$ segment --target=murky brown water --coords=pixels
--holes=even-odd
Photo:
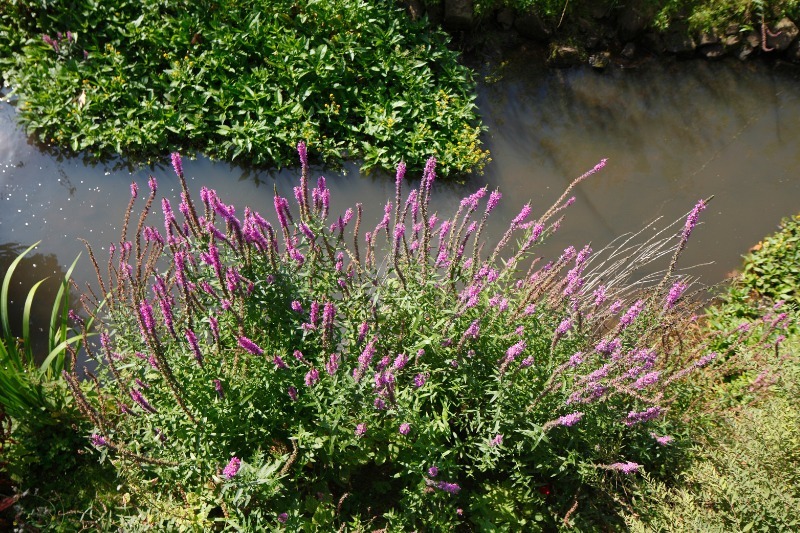
[[[714,261],[693,271],[711,285],[739,266],[741,255],[785,217],[800,210],[800,86],[797,73],[754,64],[692,62],[651,65],[635,70],[613,69],[601,74],[588,69],[546,70],[537,63],[519,57],[502,70],[502,80],[481,86],[479,104],[490,131],[486,142],[494,157],[484,176],[473,177],[465,186],[440,185],[436,193],[436,209],[452,211],[460,197],[486,183],[501,190],[505,196],[489,230],[499,233],[528,199],[540,214],[560,195],[566,184],[603,158],[609,158],[608,168],[581,185],[560,232],[548,246],[554,250],[590,242],[596,247],[661,215],[670,221],[687,212],[699,198],[715,196],[685,255],[683,265]],[[156,175],[161,190],[177,197],[178,183],[169,167],[130,171],[113,169],[113,164],[88,166],[79,159],[59,159],[32,146],[15,122],[13,106],[0,103],[0,275],[15,255],[29,244],[42,239],[37,256],[26,262],[13,283],[15,303],[21,305],[22,295],[33,282],[46,276],[59,277],[83,247],[77,239],[83,236],[101,250],[117,238],[132,179],[145,191],[148,174]],[[200,158],[183,164],[195,195],[202,185],[219,190],[226,202],[271,214],[273,186],[290,198],[297,171],[254,172]],[[362,177],[352,165],[344,172],[323,172],[332,190],[332,213],[362,201],[370,218],[377,222],[383,202],[394,195],[392,180],[382,176]],[[84,254],[75,276],[80,285],[93,278],[92,270]],[[49,306],[43,306],[39,314],[49,316]]]

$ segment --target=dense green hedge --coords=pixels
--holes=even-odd
[[[745,322],[760,318],[774,303],[784,301],[790,304],[795,310],[795,315],[800,305],[800,214],[782,220],[778,231],[766,237],[752,248],[751,252],[744,257],[742,271],[719,297],[724,304],[710,309],[709,316],[712,324],[723,328],[734,322]],[[789,328],[793,333],[798,331],[796,324],[792,323]]]
[[[427,157],[437,155],[441,174],[460,174],[481,169],[489,157],[478,139],[482,128],[477,118],[471,74],[447,48],[446,34],[429,29],[424,21],[411,21],[393,2],[353,0],[222,0],[212,1],[146,0],[82,1],[70,2],[9,1],[0,5],[0,70],[18,98],[19,119],[43,142],[98,155],[115,154],[147,158],[176,149],[200,151],[217,158],[269,166],[292,164],[289,147],[302,139],[312,140],[311,151],[325,162],[361,158],[365,168],[391,168],[404,156],[409,167],[421,170]]]

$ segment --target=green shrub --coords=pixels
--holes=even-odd
[[[633,531],[767,531],[794,530],[800,527],[800,422],[800,340],[797,329],[798,256],[796,247],[799,217],[783,219],[779,232],[767,237],[745,257],[743,270],[718,303],[707,310],[706,328],[712,332],[730,328],[751,329],[785,323],[789,340],[779,337],[772,346],[738,351],[745,356],[724,363],[714,376],[698,373],[694,398],[694,460],[677,486],[649,479],[643,486],[644,497],[625,520]],[[718,341],[718,346],[728,346],[734,341],[723,336]]]
[[[766,298],[774,302],[781,301],[800,303],[800,214],[795,216],[783,219],[777,232],[767,237],[755,246],[752,252],[745,256],[743,270],[740,285],[747,290],[756,298]]]
[[[753,373],[733,384],[723,385],[735,394],[745,388],[751,395],[750,402],[733,410],[727,403],[717,402],[723,395],[706,393],[706,410],[716,413],[700,427],[694,461],[679,486],[668,487],[664,483],[648,480],[644,490],[647,496],[626,519],[632,531],[787,531],[800,529],[800,385],[800,342],[795,338],[784,350],[784,355],[759,373]]]
[[[711,326],[720,329],[752,322],[770,313],[770,308],[785,301],[792,319],[789,324],[789,332],[798,333],[797,323],[798,313],[800,309],[800,214],[782,220],[778,231],[766,237],[744,256],[742,271],[719,296],[720,305],[710,307],[707,313]]]
[[[451,530],[459,524],[481,529],[541,530],[567,523],[586,529],[619,522],[619,509],[640,470],[666,480],[680,467],[685,429],[680,403],[683,378],[716,361],[703,340],[689,347],[677,342],[691,324],[685,282],[670,275],[704,204],[700,202],[674,236],[667,231],[638,244],[633,236],[593,255],[590,248],[570,249],[546,265],[533,258],[538,241],[559,228],[558,214],[572,203],[567,192],[537,220],[526,205],[496,247],[481,241],[482,229],[501,196],[484,188],[465,198],[455,216],[445,221],[428,211],[436,160],[428,161],[420,187],[403,197],[405,167],[399,167],[396,197],[387,203],[384,220],[366,232],[359,205],[340,216],[328,216],[329,193],[323,178],[309,191],[305,145],[299,145],[303,174],[291,210],[287,199],[277,196],[272,224],[248,207],[241,213],[204,187],[197,205],[188,196],[179,155],[172,160],[185,191],[178,213],[163,199],[164,233],[148,222],[158,189],[153,178],[145,201],[134,185],[126,219],[135,220],[133,206],[144,204],[135,232],[110,250],[108,276],[98,281],[108,300],[99,349],[88,348],[101,373],[82,390],[77,375],[65,375],[83,411],[95,425],[90,441],[114,466],[130,499],[115,518],[122,528],[212,528],[362,529],[373,528]],[[652,283],[630,277],[640,267],[670,252],[674,259],[664,276]],[[601,169],[602,163],[572,185]]]
[[[387,168],[403,156],[410,167],[421,171],[428,153],[439,153],[441,173],[457,175],[481,170],[489,158],[479,139],[482,129],[476,113],[473,76],[447,48],[446,34],[428,28],[424,21],[412,21],[390,1],[228,0],[190,2],[146,0],[117,0],[110,2],[82,0],[69,3],[4,2],[0,15],[0,69],[17,96],[19,116],[29,131],[46,144],[100,155],[119,154],[129,157],[154,157],[176,148],[248,164],[282,166],[293,163],[288,147],[305,138],[315,139],[313,149],[323,162],[336,163],[342,158],[362,160],[364,169]]]

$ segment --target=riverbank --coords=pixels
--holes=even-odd
[[[740,2],[718,2],[714,5],[697,2],[678,8],[673,6],[674,2],[640,1],[621,3],[612,1],[590,2],[555,2],[537,1],[515,8],[520,2],[509,1],[502,4],[478,0],[443,0],[439,2],[422,2],[418,0],[404,0],[404,4],[411,18],[427,16],[434,25],[441,25],[454,36],[464,51],[485,56],[502,56],[502,51],[525,45],[539,47],[545,51],[548,63],[551,67],[569,67],[587,63],[600,70],[612,63],[633,67],[642,60],[654,57],[700,58],[712,61],[734,56],[742,61],[751,59],[800,63],[800,34],[796,22],[800,16],[793,2],[781,2],[772,10],[760,10]]]

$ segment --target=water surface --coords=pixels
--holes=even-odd
[[[548,245],[550,252],[591,242],[595,248],[660,216],[670,221],[684,215],[699,199],[713,196],[681,264],[714,262],[694,270],[708,284],[717,283],[740,264],[740,256],[766,234],[772,232],[782,217],[800,211],[800,181],[796,174],[800,161],[800,88],[797,71],[756,64],[692,62],[651,64],[635,70],[611,69],[600,74],[589,69],[546,70],[537,60],[521,55],[493,74],[501,80],[481,83],[478,102],[489,131],[485,140],[493,158],[484,175],[471,177],[465,185],[438,184],[433,208],[449,214],[462,196],[485,184],[503,191],[503,203],[493,216],[489,237],[499,235],[525,202],[531,201],[536,213],[544,212],[572,179],[594,166],[602,157],[609,160],[607,168],[581,185],[559,233]],[[0,103],[0,274],[23,247],[40,240],[36,256],[25,262],[13,284],[12,298],[18,307],[28,286],[45,276],[60,277],[83,247],[78,238],[88,239],[101,258],[118,235],[132,180],[145,192],[148,175],[156,176],[161,190],[174,199],[178,197],[179,183],[167,165],[127,170],[119,161],[91,165],[78,158],[64,158],[38,149],[16,123],[14,106]],[[296,170],[272,172],[250,170],[202,158],[183,162],[193,195],[204,185],[218,190],[226,202],[272,214],[273,187],[288,197],[299,175]],[[332,214],[362,201],[367,215],[366,229],[380,218],[382,204],[394,195],[392,179],[384,175],[361,176],[353,164],[340,172],[314,170],[325,175],[332,190]],[[95,277],[85,253],[74,277],[81,286]],[[49,314],[48,305],[38,309],[39,328]]]

